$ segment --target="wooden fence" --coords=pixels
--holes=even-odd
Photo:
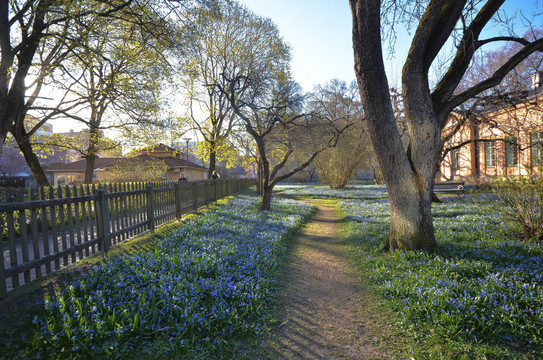
[[[153,231],[157,226],[179,218],[184,214],[191,212],[218,199],[237,193],[255,185],[255,179],[241,180],[210,180],[189,182],[119,183],[92,185],[22,189],[0,189],[0,227],[3,255],[0,259],[0,300],[7,292],[53,271],[58,270],[90,255],[100,252],[105,256],[111,246],[147,231]]]

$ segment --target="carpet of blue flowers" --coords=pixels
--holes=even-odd
[[[339,199],[349,198],[339,203],[346,220],[346,235],[353,244],[357,264],[371,275],[372,281],[388,307],[394,310],[400,323],[422,342],[431,337],[442,347],[444,343],[451,341],[467,344],[486,344],[492,348],[490,358],[504,358],[513,351],[511,358],[539,358],[532,354],[543,354],[543,249],[541,245],[523,243],[517,239],[521,231],[503,219],[500,203],[486,197],[484,201],[473,196],[455,197],[445,197],[443,203],[433,205],[434,222],[438,244],[438,250],[425,252],[398,252],[383,254],[381,250],[388,230],[389,212],[388,200],[382,197],[384,188],[361,186],[352,186],[345,191],[336,191],[321,187],[313,187],[312,197],[332,198],[336,192]],[[488,358],[484,355],[472,355],[465,358]],[[297,189],[287,189],[288,193],[295,194]],[[304,196],[310,191],[306,187]],[[461,358],[461,352],[454,356]],[[357,200],[353,195],[361,196]]]
[[[45,300],[43,316],[35,317],[36,332],[27,338],[26,356],[41,358],[109,358],[132,353],[153,358],[185,357],[213,347],[224,346],[229,340],[259,333],[266,325],[274,293],[280,281],[281,262],[286,248],[284,239],[302,225],[312,211],[311,206],[288,200],[274,200],[272,212],[258,212],[257,196],[239,196],[226,205],[196,217],[159,245],[154,251],[130,256],[119,257],[95,268],[91,273],[65,288],[61,293]]]

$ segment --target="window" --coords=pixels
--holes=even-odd
[[[485,141],[485,166],[488,167],[495,167],[495,141]]]
[[[543,131],[539,132],[537,132],[531,133],[531,156],[532,166],[536,166],[543,165]]]
[[[458,148],[456,149],[452,149],[450,153],[451,155],[451,170],[458,170],[459,168],[459,150]]]
[[[507,166],[514,166],[518,165],[518,145],[517,138],[513,136],[510,136],[505,139],[506,165]]]

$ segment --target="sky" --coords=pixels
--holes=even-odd
[[[315,85],[324,84],[333,79],[341,79],[348,83],[355,80],[354,67],[354,58],[352,40],[352,18],[348,0],[237,0],[258,15],[268,17],[277,25],[284,40],[291,46],[292,58],[291,67],[294,79],[301,84],[305,91],[311,91]],[[395,45],[395,54],[391,57],[385,47],[384,61],[389,82],[396,86],[399,81],[402,67],[408,52],[411,34],[404,30],[397,32],[398,39]]]
[[[301,84],[305,91],[311,91],[316,84],[324,84],[328,81],[335,78],[349,82],[355,79],[351,31],[352,22],[348,0],[238,0],[256,14],[271,18],[278,27],[283,39],[291,46],[292,58],[291,67],[294,79]]]

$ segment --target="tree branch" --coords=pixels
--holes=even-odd
[[[531,54],[537,51],[543,51],[543,37],[531,43],[518,52],[513,56],[503,65],[489,78],[479,83],[458,95],[451,98],[447,103],[443,105],[441,112],[448,113],[458,106],[482,92],[493,87],[498,85],[507,74]]]

